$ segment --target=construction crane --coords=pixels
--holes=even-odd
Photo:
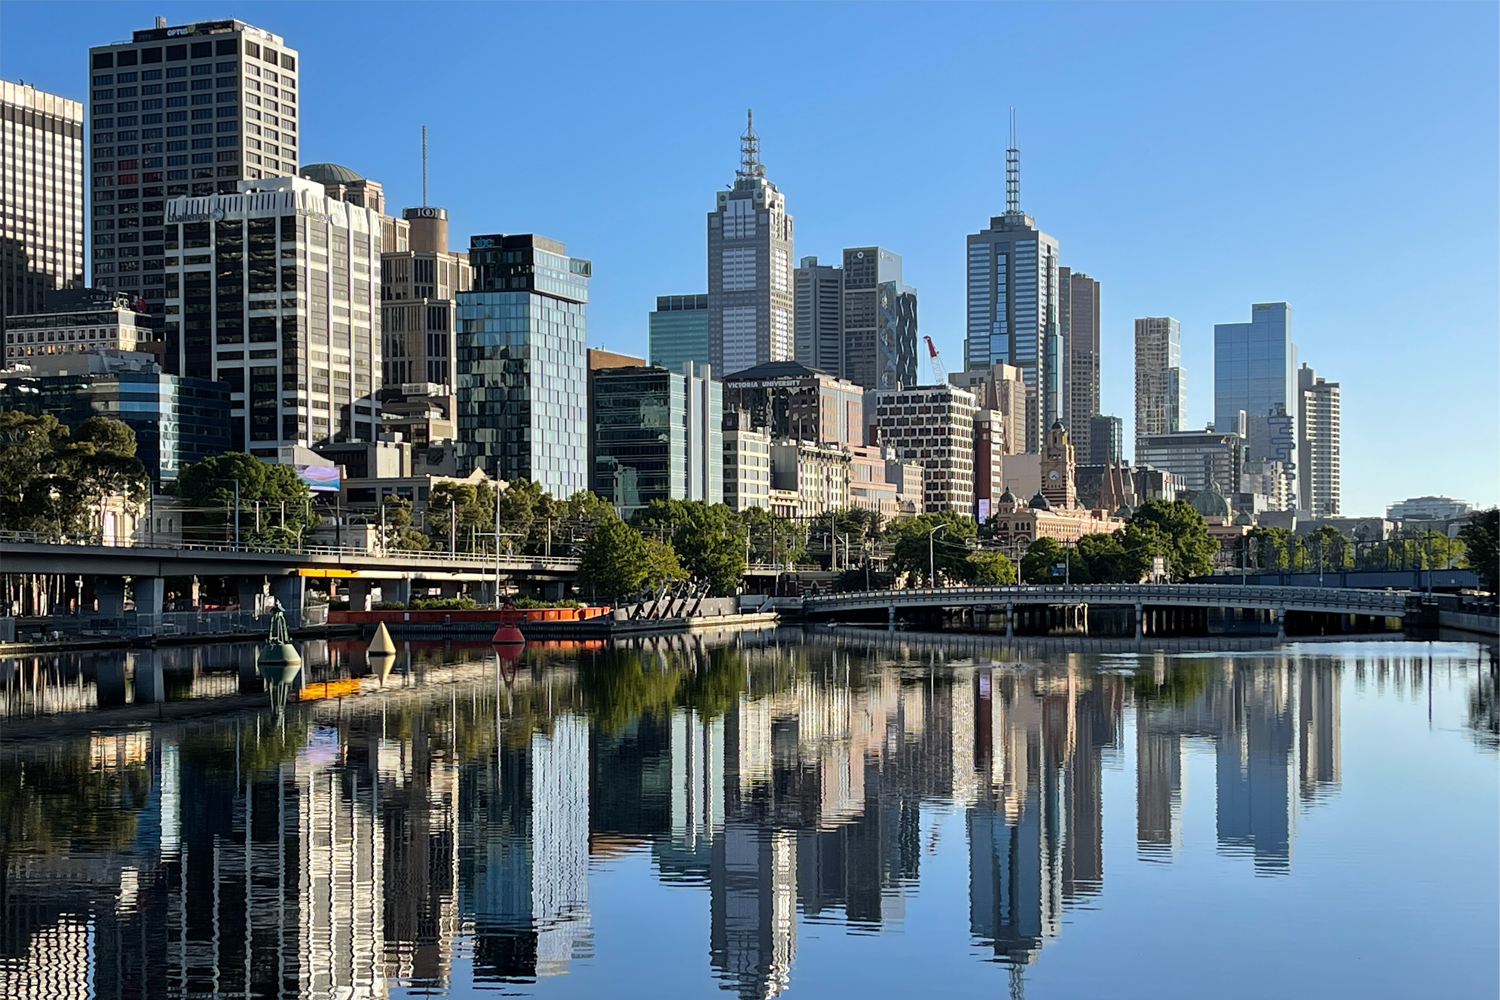
[[[933,343],[930,336],[923,337],[926,344],[931,368],[934,379],[934,384],[946,384],[948,380],[946,368],[943,363],[940,354]]]

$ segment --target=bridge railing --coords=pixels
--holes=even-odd
[[[1363,591],[1343,588],[1234,586],[1202,584],[1063,584],[1030,586],[924,588],[854,592],[806,599],[807,607],[826,607],[882,601],[909,603],[927,598],[959,598],[964,603],[1005,603],[1009,601],[1034,602],[1039,598],[1086,603],[1153,604],[1189,601],[1224,606],[1278,604],[1292,606],[1316,606],[1365,609],[1373,613],[1404,611],[1408,594],[1404,591]]]
[[[453,563],[492,568],[498,563],[495,554],[452,552],[440,550],[370,549],[361,547],[305,545],[293,548],[248,544],[187,542],[153,545],[122,539],[87,538],[38,532],[0,531],[0,544],[35,544],[84,548],[111,548],[150,551],[187,551],[213,553],[324,556],[355,558],[395,559],[412,562]],[[581,561],[576,557],[557,557],[522,555],[501,555],[498,561],[502,569],[519,567],[566,570],[576,569]]]

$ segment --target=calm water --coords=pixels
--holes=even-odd
[[[1215,654],[1086,651],[1056,644],[944,643],[901,634],[780,631],[610,649],[535,648],[501,664],[487,647],[419,647],[381,678],[354,648],[309,644],[311,686],[276,721],[238,646],[0,662],[0,997],[744,996],[1495,997],[1500,946],[1496,689],[1492,649],[1453,643],[1319,643]]]

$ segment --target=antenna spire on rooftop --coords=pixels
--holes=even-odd
[[[1010,142],[1006,156],[1006,212],[1011,215],[1020,214],[1019,187],[1019,153],[1016,143],[1015,110],[1013,105],[1010,109]]]
[[[422,127],[422,206],[426,208],[428,204],[427,163],[427,128],[425,124]]]
[[[741,136],[741,150],[742,158],[741,167],[737,174],[740,178],[759,178],[764,177],[765,172],[759,156],[759,138],[753,127],[753,109],[747,109],[747,125],[746,130]]]

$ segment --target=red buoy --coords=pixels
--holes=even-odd
[[[517,626],[507,623],[503,623],[497,629],[492,639],[492,643],[497,645],[512,644],[525,644],[525,639],[523,634]]]

